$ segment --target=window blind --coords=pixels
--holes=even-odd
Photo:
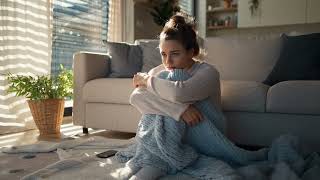
[[[194,16],[194,0],[179,0],[179,5],[181,9],[181,11],[182,11],[190,15]]]
[[[82,51],[106,52],[102,40],[107,39],[108,19],[109,4],[108,0],[53,0],[53,18],[52,23],[53,27],[52,36],[52,53],[51,74],[56,75],[59,71],[61,63],[68,69],[72,68],[73,56],[74,52]]]

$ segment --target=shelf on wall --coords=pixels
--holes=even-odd
[[[208,10],[207,13],[215,13],[222,12],[220,13],[225,12],[237,12],[237,8],[235,7],[228,8],[220,7],[216,7],[211,10]]]
[[[228,30],[237,29],[238,9],[238,4],[233,4],[228,7],[222,5],[225,5],[222,0],[215,0],[214,2],[212,1],[208,2],[207,5],[205,14],[206,16],[206,34],[211,34],[217,31],[224,30]],[[220,2],[218,3],[213,3],[215,2]]]
[[[208,30],[212,30],[227,29],[235,29],[238,27],[234,26],[208,26]]]

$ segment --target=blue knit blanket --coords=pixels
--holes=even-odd
[[[296,162],[302,159],[296,149],[296,139],[292,136],[284,136],[275,141],[271,149],[264,148],[257,151],[249,151],[238,147],[226,138],[215,126],[215,120],[224,118],[223,113],[210,103],[209,99],[205,99],[197,102],[193,105],[202,113],[204,119],[194,127],[187,126],[184,121],[177,121],[170,117],[161,115],[149,114],[143,115],[138,125],[135,139],[137,142],[125,150],[118,152],[115,157],[120,162],[126,163],[127,166],[134,169],[149,165],[163,170],[170,174],[175,174],[179,171],[199,179],[239,179],[240,175],[235,173],[235,168],[252,164],[271,164],[276,161],[291,162]],[[188,73],[180,69],[176,69],[173,71],[165,71],[160,73],[158,77],[172,81],[181,80],[186,80],[191,77]],[[299,171],[303,167],[298,163],[297,167],[292,167]]]

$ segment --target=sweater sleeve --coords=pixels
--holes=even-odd
[[[133,92],[130,97],[130,104],[137,108],[142,114],[155,114],[169,116],[171,117],[177,121],[179,121],[181,116],[188,107],[188,104],[174,103],[160,98],[148,91],[144,88],[136,88]]]
[[[204,99],[211,96],[211,95],[216,92],[212,92],[220,89],[215,87],[220,87],[219,73],[213,66],[206,63],[203,63],[195,73],[192,77],[185,81],[171,81],[163,79],[158,78],[154,76],[152,76],[148,79],[147,86],[148,91],[162,98],[171,102],[188,103],[193,103],[196,101]]]

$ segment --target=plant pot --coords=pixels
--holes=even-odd
[[[231,3],[232,1],[227,0],[223,0],[223,7],[226,8],[230,8],[231,7]]]
[[[39,130],[40,134],[40,138],[60,138],[61,136],[60,129],[63,117],[64,111],[64,99],[46,99],[44,100],[29,100],[27,101],[36,125]]]

